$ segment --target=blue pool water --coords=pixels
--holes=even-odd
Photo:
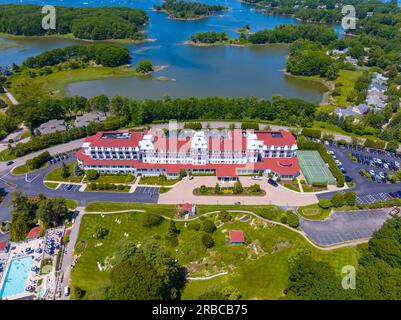
[[[43,287],[41,288],[40,289],[38,293],[38,298],[39,300],[43,299],[44,296],[47,290]]]
[[[10,263],[9,267],[5,276],[5,280],[1,289],[0,294],[0,298],[4,298],[10,296],[22,293],[25,291],[28,276],[33,262],[33,258],[31,255],[27,257],[17,259],[13,259]]]

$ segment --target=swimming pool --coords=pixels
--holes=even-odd
[[[22,293],[24,293],[27,282],[28,277],[33,261],[33,256],[29,256],[21,258],[11,260],[11,261],[4,279],[3,285],[0,292],[0,298],[4,298]]]

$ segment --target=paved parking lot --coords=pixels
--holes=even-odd
[[[367,238],[371,237],[374,231],[380,228],[385,221],[391,216],[387,213],[390,210],[381,209],[377,210],[347,211],[333,213],[329,218],[323,221],[313,220],[307,220],[301,217],[300,221],[300,225],[302,229],[312,240],[321,245],[330,245]]]
[[[137,187],[134,192],[134,194],[139,195],[158,195],[159,193],[159,187],[147,187],[137,186]]]
[[[383,193],[371,194],[361,196],[357,196],[356,202],[358,203],[356,204],[367,204],[371,203],[384,201],[392,199],[392,197],[387,193],[385,193],[381,192]]]
[[[81,185],[67,184],[61,184],[58,188],[57,190],[67,191],[78,192],[81,187]]]

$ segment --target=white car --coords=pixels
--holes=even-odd
[[[65,296],[69,296],[70,290],[71,289],[67,286],[65,286],[64,289],[64,294]]]
[[[384,168],[386,169],[390,169],[389,168],[388,164],[384,164]]]
[[[394,162],[397,167],[400,167],[400,164],[396,161]]]
[[[262,180],[262,177],[258,176],[252,176],[252,178],[250,179],[255,180]]]
[[[335,162],[338,166],[340,163],[340,161],[339,160],[335,160]]]
[[[369,172],[371,176],[374,176],[375,174],[374,170],[370,170]]]

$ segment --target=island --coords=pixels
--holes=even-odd
[[[0,5],[0,33],[17,36],[61,36],[87,40],[132,40],[137,41],[146,39],[146,35],[141,31],[141,27],[148,22],[148,17],[144,10],[124,7],[108,7],[107,9],[94,7],[88,8],[69,7],[57,6],[57,21],[55,30],[46,30],[41,27],[41,22],[43,18],[41,11],[42,6],[34,5],[18,5],[9,4],[5,5]]]
[[[228,10],[228,8],[224,6],[218,5],[210,5],[197,2],[191,2],[172,0],[165,0],[163,4],[159,5],[154,5],[154,10],[161,12],[167,12],[170,18],[180,20],[196,20],[203,19],[209,17],[212,13]]]

